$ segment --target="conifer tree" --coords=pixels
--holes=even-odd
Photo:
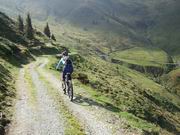
[[[51,36],[52,41],[53,40],[56,41],[56,39],[53,33]]]
[[[29,13],[27,14],[26,25],[26,29],[25,33],[27,38],[32,39],[34,38],[34,31],[32,26],[31,17]]]
[[[50,38],[51,36],[50,28],[49,27],[48,23],[47,23],[44,29],[44,34],[48,37]]]
[[[18,19],[18,30],[23,33],[24,31],[24,24],[23,19],[19,14]]]

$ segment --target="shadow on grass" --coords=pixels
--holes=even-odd
[[[118,113],[121,112],[121,109],[117,107],[114,106],[114,105],[101,100],[97,100],[102,103],[99,103],[96,101],[86,97],[80,96],[82,95],[76,95],[75,100],[74,98],[73,103],[83,106],[94,106],[103,108],[112,112]],[[166,130],[170,132],[175,134],[179,134],[179,132],[177,128],[165,118],[163,117],[158,117],[158,120],[156,120],[157,123],[161,128]],[[152,134],[156,135],[158,133],[156,132],[153,133],[153,131],[150,132],[145,130],[143,131],[145,135]],[[147,119],[147,121],[152,121],[148,119]],[[154,121],[151,122],[155,123]]]
[[[117,112],[115,113],[122,111],[120,109],[109,103],[103,101],[99,101],[103,103],[98,103],[98,102],[86,97],[84,97],[80,95],[76,95],[75,99],[72,101],[76,104],[78,104],[84,106],[95,106],[103,108],[112,112]]]

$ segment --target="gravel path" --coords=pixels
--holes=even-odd
[[[15,108],[15,115],[13,123],[8,133],[10,135],[30,135],[38,132],[36,126],[37,128],[37,124],[35,120],[35,113],[33,109],[30,105],[29,102],[29,97],[27,88],[28,88],[24,78],[25,71],[23,70],[25,69],[21,69],[20,72],[19,77],[17,81],[17,91],[18,97]]]
[[[114,131],[115,124],[123,125],[122,124],[124,123],[122,121],[118,121],[118,118],[114,117],[108,113],[107,114],[107,110],[101,108],[96,106],[94,107],[90,106],[92,107],[83,106],[79,104],[71,102],[69,100],[63,93],[61,88],[61,84],[57,78],[55,77],[50,73],[46,72],[43,68],[48,62],[48,60],[46,59],[42,60],[41,58],[41,62],[44,61],[44,62],[40,64],[38,70],[42,76],[44,76],[55,89],[57,89],[62,96],[64,100],[68,107],[71,111],[84,125],[85,131],[86,129],[86,134],[95,135],[130,135],[128,134],[134,135],[131,133],[129,133],[122,129],[116,129],[116,131]]]
[[[44,66],[48,63],[48,58],[40,58],[36,60],[38,61],[32,63],[28,65],[28,72],[32,80],[33,86],[35,89],[35,93],[36,100],[33,106],[29,103],[30,101],[30,93],[27,86],[25,76],[24,78],[25,73],[25,69],[21,69],[17,83],[17,89],[19,98],[17,101],[15,108],[15,117],[13,122],[7,135],[63,135],[65,129],[64,125],[65,121],[61,115],[56,107],[54,100],[48,95],[48,89],[44,83],[43,79],[40,79],[39,75],[44,77],[54,88],[54,89],[58,91],[62,100],[66,105],[72,114],[78,118],[85,131],[87,135],[136,135],[139,133],[133,133],[126,130],[122,128],[124,122],[114,115],[111,112],[104,108],[99,106],[95,103],[90,105],[86,102],[87,105],[83,105],[77,102],[70,102],[67,96],[64,96],[59,79],[58,79],[51,73],[44,70]],[[81,90],[81,88],[75,88],[79,91],[77,92],[82,91],[81,95],[91,100],[90,102],[95,102],[88,95],[85,91]]]
[[[38,127],[40,128],[38,129],[43,129],[39,131],[38,135],[60,135],[64,134],[63,122],[63,118],[60,115],[55,107],[54,101],[49,97],[47,93],[47,89],[43,84],[39,78],[39,77],[36,71],[35,70],[35,65],[31,64],[33,65],[30,65],[30,72],[32,79],[34,85],[36,90],[37,90],[37,100],[38,104],[37,108],[38,110],[38,114],[37,121],[39,121]]]
[[[32,81],[34,85],[36,92],[36,102],[35,106],[32,106],[29,99],[30,97],[29,93],[27,89],[28,88],[24,77],[25,72],[23,68],[20,72],[19,78],[17,82],[17,86],[18,96],[20,97],[17,101],[15,109],[15,117],[13,123],[10,127],[9,132],[6,134],[11,135],[64,135],[63,119],[55,107],[54,101],[49,97],[47,93],[47,89],[40,80],[38,75],[34,68],[35,68],[35,64],[30,64],[29,67],[31,68],[27,71],[29,71],[32,78]]]

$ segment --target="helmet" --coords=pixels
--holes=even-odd
[[[62,54],[62,56],[68,56],[68,52],[66,51],[65,50]]]

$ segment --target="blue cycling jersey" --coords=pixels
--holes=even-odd
[[[70,73],[74,72],[73,71],[73,66],[72,62],[69,58],[68,56],[63,56],[65,57],[62,57],[58,63],[58,66],[57,64],[56,69],[58,69],[62,66],[60,65],[64,65],[63,70],[63,74]]]

